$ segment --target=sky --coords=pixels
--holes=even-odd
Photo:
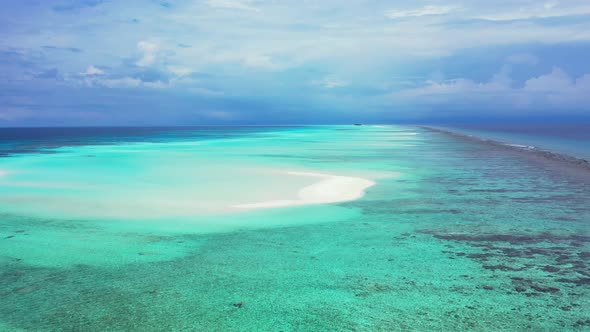
[[[0,126],[32,126],[258,124],[403,123],[503,121],[585,121],[590,119],[590,0],[433,0],[429,1],[333,0],[122,0],[0,0]]]

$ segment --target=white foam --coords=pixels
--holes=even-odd
[[[515,147],[525,149],[535,149],[535,147],[533,146],[517,144],[504,144],[508,146]]]
[[[389,133],[390,135],[401,136],[415,136],[419,134],[416,132],[396,132],[394,133]]]

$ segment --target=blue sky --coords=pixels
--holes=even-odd
[[[166,1],[62,0],[0,0],[0,126],[47,125],[162,125],[385,122],[533,121],[546,120],[577,121],[590,118],[590,0],[415,1],[341,0],[170,0]]]

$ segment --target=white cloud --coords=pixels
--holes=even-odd
[[[511,77],[511,66],[507,65],[504,65],[498,73],[494,74],[488,85],[491,84],[498,87],[503,87],[508,88],[512,86],[513,80]]]
[[[482,11],[473,14],[473,18],[483,19],[496,21],[511,20],[519,20],[537,18],[584,15],[590,14],[590,4],[585,1],[565,1],[544,2],[536,1],[532,1],[528,3],[523,2],[520,6],[508,6],[493,8],[492,10]]]
[[[451,103],[480,102],[484,105],[487,100],[492,101],[496,105],[503,104],[528,107],[532,105],[545,106],[549,104],[556,106],[581,108],[590,102],[590,73],[574,79],[560,68],[553,68],[550,73],[528,79],[521,88],[512,88],[509,66],[504,66],[500,72],[493,76],[489,82],[479,83],[469,79],[461,78],[446,80],[442,82],[427,81],[422,87],[400,90],[389,95],[389,100],[396,102],[403,100],[411,100],[416,103],[437,104]]]
[[[86,76],[103,75],[104,73],[104,71],[92,65],[90,66],[88,66],[85,72],[81,73],[81,74]]]
[[[424,83],[425,78],[413,78],[410,83],[400,81],[387,90],[415,88],[419,90],[404,91],[407,95],[434,94],[440,96],[461,95],[461,91],[492,94],[509,84],[510,76],[499,76],[481,83],[463,78],[473,65],[479,65],[478,72],[486,72],[492,57],[503,56],[513,44],[515,52],[527,52],[548,47],[553,43],[584,42],[590,40],[590,22],[581,18],[565,18],[552,24],[535,20],[491,25],[471,20],[476,17],[514,14],[518,17],[529,15],[528,8],[540,8],[531,12],[535,15],[556,15],[567,12],[583,12],[588,3],[564,0],[545,6],[546,1],[516,0],[507,6],[498,3],[473,0],[416,2],[412,3],[372,1],[369,7],[365,1],[286,1],[205,0],[201,1],[179,1],[165,11],[149,5],[137,9],[124,2],[109,2],[109,11],[95,17],[73,16],[64,22],[46,20],[56,26],[56,31],[71,31],[61,43],[84,49],[81,53],[64,53],[52,59],[64,73],[74,73],[71,80],[104,80],[104,86],[145,87],[144,83],[132,78],[119,78],[133,75],[138,69],[128,68],[120,60],[129,56],[130,46],[135,53],[132,63],[162,72],[169,86],[183,92],[195,88],[199,94],[210,94],[206,88],[224,91],[231,95],[254,94],[267,88],[276,90],[277,95],[289,96],[298,93],[297,87],[314,83],[315,93],[328,95],[325,89],[350,91],[345,87],[354,77],[354,86],[365,87],[390,79],[389,72],[423,73],[429,69],[449,62],[440,59],[439,55],[457,55],[454,80],[439,79]],[[40,35],[17,33],[3,44],[21,48],[49,43],[41,39],[53,38],[48,33]],[[455,50],[476,49],[483,46],[494,50],[481,61],[472,58],[462,62],[465,52]],[[280,75],[268,75],[253,82],[247,79],[258,73],[237,66],[270,70],[293,69]],[[540,61],[530,54],[516,54],[505,59],[507,63],[532,65]],[[132,14],[141,20],[123,32],[113,23]],[[99,75],[94,69],[87,70],[88,76],[79,75],[88,65],[95,63],[108,74]],[[214,75],[206,80],[190,74],[192,70]],[[323,77],[327,73],[338,73],[341,77]],[[190,48],[174,47],[180,43],[191,44]],[[78,37],[71,26],[80,27]],[[152,87],[163,87],[163,83],[154,83]],[[363,96],[357,98],[361,104],[367,97]],[[35,31],[19,28],[14,31]],[[556,53],[565,51],[560,46]],[[257,90],[251,84],[260,85]]]
[[[97,80],[96,83],[111,88],[120,88],[137,87],[141,85],[142,81],[138,79],[129,77],[123,77],[125,78],[109,79]]]
[[[504,65],[499,72],[493,75],[489,82],[476,82],[470,79],[460,78],[445,80],[427,80],[424,85],[420,87],[402,90],[393,95],[400,97],[416,97],[432,95],[446,95],[459,94],[476,93],[485,94],[506,92],[511,89],[512,80],[510,76],[510,66]]]
[[[442,15],[451,13],[454,9],[453,7],[445,6],[441,6],[429,5],[424,7],[412,10],[393,10],[386,13],[386,16],[392,19],[402,18],[409,17],[417,17],[433,15]]]
[[[548,102],[556,106],[565,106],[586,107],[585,110],[587,111],[587,105],[590,105],[590,74],[586,74],[576,79],[570,76],[560,68],[555,67],[550,73],[534,78],[527,80],[521,92],[545,99]]]
[[[349,62],[348,67],[353,67],[358,62],[390,56],[401,58],[409,56],[434,57],[453,54],[454,50],[484,46],[505,45],[523,43],[545,43],[590,40],[590,29],[584,28],[589,24],[540,25],[515,22],[493,27],[475,24],[463,28],[444,22],[451,17],[455,20],[469,20],[484,15],[502,15],[511,11],[516,6],[502,6],[489,2],[450,2],[437,1],[428,6],[404,7],[392,7],[386,3],[377,3],[373,6],[361,6],[359,1],[342,6],[337,2],[327,0],[319,2],[211,0],[188,3],[184,6],[179,6],[177,11],[170,10],[151,28],[164,44],[177,45],[180,40],[194,46],[190,48],[177,49],[165,59],[173,60],[175,64],[201,71],[210,64],[228,66],[241,62],[251,67],[266,67],[272,69],[280,58],[280,68],[300,66],[319,60],[341,58]],[[529,0],[519,1],[525,9],[532,6]],[[252,15],[252,9],[261,9],[265,15]],[[440,24],[424,24],[423,19],[428,19]],[[394,20],[383,22],[385,13]],[[239,10],[249,11],[244,13],[235,13]],[[246,58],[250,54],[263,54]],[[230,11],[218,9],[235,9]]]
[[[179,66],[169,66],[167,67],[168,71],[169,71],[179,77],[181,77],[189,75],[193,73],[193,71],[191,68]]]
[[[326,77],[321,80],[313,81],[312,84],[314,85],[318,85],[328,89],[332,89],[337,88],[348,86],[350,83],[346,81],[332,77]]]
[[[143,81],[137,78],[129,77],[121,77],[123,78],[105,79],[100,79],[86,80],[86,84],[93,86],[101,86],[111,88],[136,88],[140,87],[158,89],[167,88],[172,86],[168,83],[160,81],[148,82]]]
[[[166,88],[170,86],[168,83],[160,81],[157,81],[153,82],[142,82],[142,86],[150,88],[154,88],[159,89]]]
[[[495,82],[483,83],[478,83],[472,80],[463,78],[458,78],[442,81],[444,82],[427,81],[425,86],[416,88],[403,90],[395,94],[396,96],[409,97],[418,97],[432,95],[458,94],[467,93],[482,93],[499,92],[506,89],[506,86],[500,83]]]
[[[194,88],[189,89],[189,91],[197,95],[212,97],[217,97],[222,96],[225,94],[223,92],[219,91],[215,91],[210,89],[198,87]]]
[[[543,6],[546,10],[550,10],[559,4],[556,2],[547,2],[546,3],[545,2]]]
[[[267,55],[255,54],[251,54],[253,55],[249,55],[244,58],[244,64],[249,67],[258,68],[269,70],[274,70],[279,69],[278,65],[274,63],[271,57]]]
[[[210,7],[215,8],[231,9],[238,10],[252,11],[259,12],[259,9],[251,5],[252,1],[242,0],[208,0],[207,3]]]
[[[158,46],[157,44],[145,41],[140,41],[137,45],[138,49],[142,55],[140,59],[135,63],[139,66],[144,67],[152,65],[156,59],[156,55],[158,51]]]
[[[523,90],[527,91],[538,92],[546,92],[551,93],[564,91],[568,91],[575,88],[575,83],[571,77],[560,68],[554,67],[551,72],[551,73],[527,80],[525,83]]]

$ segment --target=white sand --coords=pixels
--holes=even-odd
[[[364,196],[365,190],[375,184],[375,182],[364,178],[341,176],[304,172],[286,172],[287,174],[299,176],[316,177],[322,180],[300,190],[298,194],[298,199],[284,200],[274,200],[255,203],[234,205],[231,207],[245,209],[271,208],[314,204],[320,204],[350,201],[355,200]]]

